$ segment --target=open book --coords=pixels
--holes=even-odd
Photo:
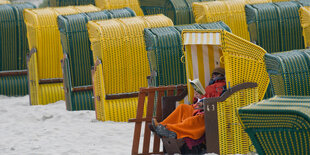
[[[199,79],[190,80],[189,78],[190,85],[191,84],[195,91],[202,95],[204,95],[206,93],[205,90],[202,85],[200,81],[199,80]]]

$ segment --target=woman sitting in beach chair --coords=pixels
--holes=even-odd
[[[226,90],[225,73],[225,69],[218,67],[213,70],[212,74],[212,78],[209,83],[209,85],[205,88],[205,92],[201,91],[194,86],[195,93],[194,94],[195,99],[194,100],[194,104],[190,105],[185,104],[181,104],[165,119],[162,122],[158,123],[156,119],[153,119],[151,125],[149,125],[151,131],[155,132],[159,137],[174,138],[180,139],[183,138],[189,149],[203,142],[204,142],[205,124],[203,107],[202,100],[205,98],[218,97]]]

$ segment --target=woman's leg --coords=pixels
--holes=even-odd
[[[205,126],[204,115],[196,115],[187,118],[181,122],[179,123],[171,124],[167,124],[166,127],[167,129],[176,133],[178,139],[181,138],[188,137],[194,139],[199,139],[205,132]]]
[[[164,125],[180,123],[181,122],[187,118],[192,116],[194,109],[191,105],[184,104],[180,104],[168,117],[161,122],[159,123],[163,125]]]

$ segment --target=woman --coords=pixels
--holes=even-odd
[[[187,137],[191,139],[196,140],[200,138],[204,135],[205,131],[205,127],[204,114],[202,107],[202,98],[219,97],[226,88],[225,75],[225,69],[218,67],[213,70],[211,79],[208,86],[205,89],[206,93],[203,95],[201,95],[195,91],[193,96],[196,98],[197,102],[191,105],[181,104],[165,119],[162,122],[158,123],[156,119],[152,119],[152,125],[150,125],[151,131],[155,132],[158,136],[163,137],[172,138],[176,138],[178,139]]]

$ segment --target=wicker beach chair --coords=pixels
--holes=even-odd
[[[227,25],[222,22],[214,22],[216,23],[186,25],[171,27],[155,28],[149,29],[145,29],[144,36],[146,44],[146,49],[148,52],[148,59],[150,64],[151,76],[151,82],[150,86],[158,86],[162,85],[166,86],[171,85],[186,84],[187,82],[186,74],[185,63],[181,61],[183,55],[182,46],[182,41],[181,34],[183,29],[224,29],[227,31],[231,31]]]
[[[168,18],[162,15],[158,15],[154,16],[145,16],[107,20],[105,21],[92,21],[88,22],[88,29],[94,61],[93,79],[95,102],[96,115],[98,120],[107,121],[125,121],[136,116],[136,112],[138,99],[138,92],[140,87],[147,87],[147,80],[146,78],[150,73],[149,67],[147,59],[147,54],[143,37],[144,28],[151,28],[169,26],[173,25],[172,21]]]
[[[192,9],[192,3],[195,2],[213,1],[215,0],[139,0],[142,9],[145,15],[162,14],[166,15],[168,17],[173,21],[175,25],[190,24],[195,23],[195,22]]]
[[[271,85],[275,95],[279,95],[302,96],[306,96],[310,95],[310,79],[309,81],[310,73],[310,49],[305,50],[295,50],[291,51],[272,54],[266,54],[265,56],[266,68],[268,73],[271,80]]]
[[[0,94],[10,96],[18,96],[28,94],[27,73],[26,66],[26,55],[29,51],[27,39],[26,34],[26,26],[23,20],[23,10],[27,8],[35,8],[34,4],[28,3],[23,3],[19,4],[14,4],[0,5],[0,19],[1,23],[0,28]]]
[[[58,24],[64,57],[62,61],[62,67],[64,78],[64,86],[67,110],[94,110],[94,101],[92,98],[93,94],[91,74],[91,68],[94,64],[93,61],[93,57],[91,52],[90,45],[87,28],[87,22],[94,20],[105,20],[113,18],[128,17],[132,17],[136,14],[129,8],[124,9],[114,10],[106,10],[97,12],[85,13],[71,15],[61,16],[63,15],[58,16]]]
[[[304,44],[302,36],[302,28],[299,20],[298,9],[302,6],[300,2],[280,2],[278,3],[254,4],[245,6],[247,22],[250,34],[251,41],[262,47],[269,53],[271,53],[283,51],[287,51],[295,49],[304,49]]]
[[[296,154],[303,155],[310,154],[310,138],[309,140],[310,132],[310,100],[309,96],[276,96],[272,98],[253,104],[238,109],[238,114],[243,127],[250,137],[256,149],[256,152],[261,155],[268,154]]]
[[[193,3],[193,10],[196,22],[199,23],[211,22],[222,21],[229,26],[234,34],[247,40],[250,40],[249,32],[248,31],[246,21],[244,5],[248,4],[263,3],[270,2],[270,0],[253,0],[255,1],[247,0],[232,0],[234,1],[229,1],[199,2]]]
[[[248,105],[257,101],[263,99],[266,90],[269,83],[269,78],[265,68],[264,57],[265,51],[260,47],[233,34],[223,30],[183,30],[183,43],[185,46],[186,67],[187,79],[194,79],[198,78],[205,88],[211,76],[211,71],[216,67],[221,66],[225,68],[227,88],[230,88],[246,82],[252,82],[257,83],[258,87],[249,89],[242,90],[226,100],[217,103],[217,109],[215,109],[214,105],[208,105],[210,110],[204,111],[208,117],[208,112],[217,111],[218,121],[214,121],[210,124],[206,124],[207,130],[217,127],[218,137],[217,141],[207,139],[213,136],[206,135],[206,142],[213,143],[218,146],[218,149],[212,149],[207,147],[207,151],[214,152],[221,154],[246,154],[253,150],[250,149],[251,141],[240,125],[236,113],[236,108]],[[193,100],[193,89],[188,82],[188,89],[189,99]]]
[[[24,14],[25,21],[27,28],[27,32],[29,47],[31,49],[30,53],[28,57],[28,69],[30,93],[30,101],[32,105],[43,105],[55,102],[59,100],[64,100],[63,79],[60,60],[62,59],[62,50],[60,38],[60,33],[58,29],[57,20],[57,15],[64,15],[75,14],[84,12],[88,12],[99,11],[100,9],[91,5],[84,6],[79,6],[63,7],[53,8],[31,9],[25,9]]]
[[[131,8],[135,12],[137,16],[142,16],[144,15],[142,9],[140,7],[139,1],[137,0],[95,0],[95,2],[96,6],[104,10],[107,9],[119,9],[127,7]]]
[[[301,7],[299,11],[300,17],[301,27],[302,25],[303,31],[303,35],[305,43],[305,47],[308,48],[310,48],[310,6],[306,7]]]
[[[86,5],[90,4],[95,5],[95,0],[49,0],[49,6],[53,7],[68,6],[82,5]]]

